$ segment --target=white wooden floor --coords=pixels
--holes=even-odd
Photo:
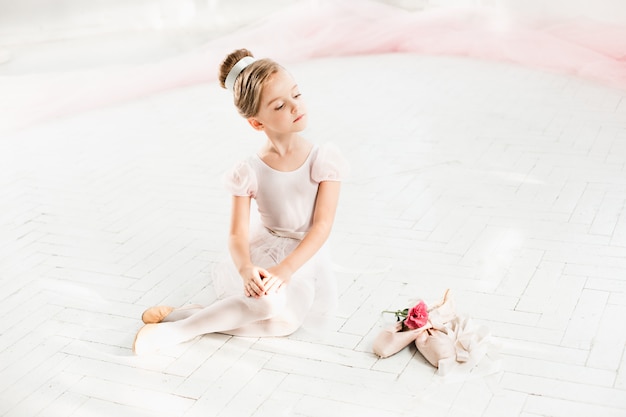
[[[333,241],[341,299],[331,330],[322,334],[299,332],[288,338],[255,339],[208,335],[155,356],[134,357],[130,349],[143,309],[154,304],[210,303],[214,297],[210,275],[212,265],[224,255],[229,198],[220,185],[220,172],[255,150],[262,139],[238,117],[227,94],[214,84],[193,86],[64,118],[2,135],[0,147],[0,415],[8,417],[175,416],[431,416],[568,416],[626,416],[626,165],[626,93],[574,78],[497,63],[450,57],[389,55],[318,60],[291,66],[310,107],[310,127],[305,134],[316,142],[335,141],[352,162],[352,178],[345,183]],[[379,328],[389,321],[380,310],[403,308],[414,297],[433,301],[448,287],[453,290],[459,310],[489,327],[501,353],[501,372],[486,376],[443,381],[411,348],[381,361],[371,353],[371,343]]]

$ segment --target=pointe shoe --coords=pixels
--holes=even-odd
[[[168,306],[153,306],[144,311],[142,315],[142,321],[146,324],[150,324],[159,323],[176,308]]]
[[[415,343],[418,350],[427,361],[436,368],[439,368],[439,362],[456,356],[455,341],[449,335],[442,331],[435,329],[429,329],[428,331],[424,332],[416,338]]]
[[[160,340],[162,341],[158,330],[159,324],[146,324],[138,331],[135,337],[132,348],[133,352],[137,355],[142,355],[156,352],[161,346]]]
[[[416,340],[415,339],[430,326],[429,324],[417,329],[402,331],[402,322],[400,321],[382,330],[375,339],[373,345],[373,352],[381,358],[386,358],[395,354]]]

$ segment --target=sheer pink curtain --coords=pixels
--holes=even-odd
[[[212,40],[195,51],[156,63],[72,72],[0,77],[0,111],[3,115],[0,125],[0,131],[28,125],[49,118],[141,96],[153,92],[203,82],[216,81],[217,66],[225,54],[236,48],[246,47],[259,56],[268,56],[286,64],[319,57],[402,52],[432,55],[451,55],[514,63],[534,68],[579,76],[612,87],[626,90],[626,22],[616,23],[579,17],[540,16],[538,12],[515,13],[515,8],[482,7],[429,9],[422,11],[411,11],[370,0],[317,0],[297,4],[273,14],[254,25]]]

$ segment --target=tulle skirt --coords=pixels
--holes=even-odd
[[[329,251],[326,243],[312,258],[294,273],[290,282],[281,290],[286,292],[287,301],[286,305],[291,317],[298,317],[302,325],[310,329],[318,329],[325,326],[336,308],[337,304],[337,287],[332,271],[332,265]],[[263,268],[269,268],[279,263],[298,246],[301,240],[275,235],[262,226],[258,226],[252,231],[250,243],[250,254],[252,263]],[[213,285],[218,299],[223,299],[230,296],[244,294],[243,281],[230,257],[225,255],[225,259],[216,265],[213,270]]]

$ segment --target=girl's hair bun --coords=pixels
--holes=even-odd
[[[248,49],[242,48],[232,52],[224,59],[220,65],[219,70],[218,77],[220,84],[222,88],[226,88],[225,81],[230,71],[237,62],[243,58],[247,56],[253,57],[253,55]]]
[[[281,66],[271,59],[265,58],[255,60],[253,55],[248,49],[239,49],[232,52],[224,59],[219,68],[219,72],[218,77],[221,87],[232,90],[233,101],[238,111],[245,119],[257,115],[261,104],[261,97],[264,86],[269,79],[282,68]],[[226,81],[231,71],[243,58],[246,62],[248,57],[252,58],[253,62],[249,63],[244,62],[245,66],[237,74],[237,69],[235,69],[236,76],[234,80],[229,79],[229,87],[226,86]]]

